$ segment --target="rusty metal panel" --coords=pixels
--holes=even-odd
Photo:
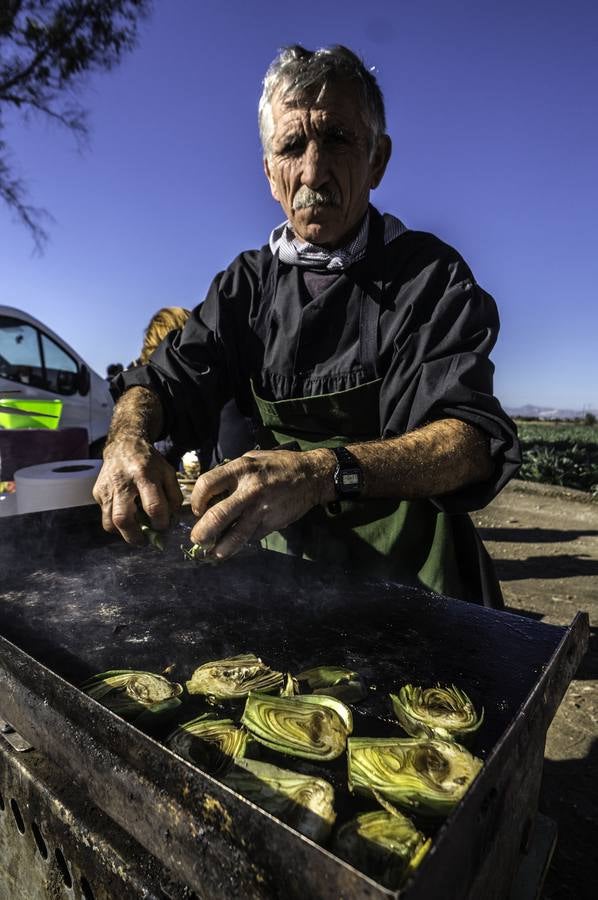
[[[0,900],[44,900],[49,897],[53,900],[115,900],[120,897],[129,900],[196,900],[196,896],[188,889],[173,882],[171,874],[102,812],[76,787],[67,773],[61,771],[37,751],[18,753],[0,738]]]

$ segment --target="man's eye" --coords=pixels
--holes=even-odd
[[[295,155],[300,153],[304,151],[305,147],[304,142],[298,138],[294,140],[290,140],[284,143],[281,148],[279,152],[283,155]]]
[[[350,142],[350,136],[345,130],[341,129],[335,129],[326,133],[325,138],[326,142],[332,144],[346,144]]]

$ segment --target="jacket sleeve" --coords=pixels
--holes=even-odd
[[[519,469],[521,459],[516,427],[493,394],[494,366],[489,357],[499,332],[499,317],[494,299],[475,283],[470,271],[456,252],[440,243],[444,251],[435,259],[424,264],[413,278],[404,281],[398,299],[399,324],[393,341],[390,364],[381,389],[381,415],[384,436],[399,435],[440,419],[456,418],[474,425],[487,434],[494,467],[492,477],[486,482],[471,485],[433,500],[439,508],[452,513],[466,512],[484,507]]]
[[[243,319],[243,309],[249,301],[253,288],[251,274],[239,258],[225,271],[215,277],[203,302],[195,308],[183,329],[171,332],[154,351],[148,365],[136,367],[120,374],[112,383],[115,397],[134,385],[146,386],[156,392],[161,402],[164,418],[164,425],[161,437],[170,436],[176,445],[184,449],[195,449],[206,446],[216,446],[221,410],[233,395],[240,378],[238,344],[240,340],[238,323]]]

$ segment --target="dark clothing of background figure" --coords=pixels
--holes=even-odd
[[[255,447],[255,437],[250,420],[241,415],[234,398],[224,404],[221,412],[217,430],[216,444],[206,468],[209,468],[226,460],[232,460]]]

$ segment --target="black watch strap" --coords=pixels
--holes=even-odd
[[[330,448],[337,460],[337,464],[334,473],[334,481],[336,493],[339,499],[354,499],[360,496],[363,486],[363,472],[359,463],[353,454],[346,447],[337,447],[335,448]]]

